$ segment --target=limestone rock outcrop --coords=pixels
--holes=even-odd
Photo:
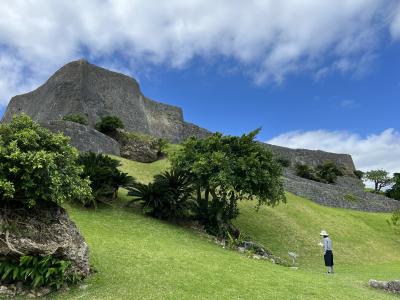
[[[37,256],[53,255],[71,262],[73,271],[84,277],[88,276],[90,271],[89,258],[89,248],[73,221],[68,216],[64,209],[55,205],[50,205],[40,208],[34,207],[30,209],[19,207],[16,208],[0,209],[0,256],[4,258],[18,256],[22,254],[26,255]]]
[[[61,120],[64,116],[72,114],[82,114],[88,119],[89,127],[94,127],[101,117],[112,115],[118,116],[123,122],[127,131],[135,131],[176,142],[182,141],[190,135],[203,136],[210,133],[206,130],[185,122],[183,118],[183,113],[181,108],[153,101],[143,95],[136,80],[128,76],[93,65],[84,60],[80,60],[66,64],[47,80],[42,86],[31,92],[13,97],[10,102],[2,120],[6,122],[11,120],[12,116],[24,112],[40,123],[46,123],[56,120]]]

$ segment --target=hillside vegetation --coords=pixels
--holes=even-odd
[[[124,206],[128,199],[125,190],[120,190],[118,202],[113,206],[105,206],[92,210],[66,206],[69,213],[90,245],[92,265],[99,271],[87,281],[85,286],[54,295],[50,299],[280,299],[397,299],[397,297],[370,289],[366,284],[369,279],[394,279],[400,272],[398,253],[400,246],[400,239],[387,224],[388,215],[368,213],[323,207],[305,199],[288,194],[288,203],[273,208],[263,207],[256,213],[253,203],[241,203],[241,213],[236,223],[243,231],[285,259],[289,250],[299,254],[299,270],[275,265],[265,261],[250,259],[238,252],[226,250],[191,229],[173,225],[142,215],[138,206],[128,209]],[[150,164],[139,163],[119,158],[122,163],[121,169],[143,182],[149,182],[154,175],[167,168],[169,164],[166,159]],[[331,232],[334,245],[336,267],[336,275],[326,275],[323,265],[318,233],[322,228]]]

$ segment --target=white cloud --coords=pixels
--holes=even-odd
[[[383,169],[392,172],[400,172],[400,132],[391,129],[387,129],[379,134],[372,134],[365,137],[352,133],[337,131],[328,131],[324,130],[310,131],[295,131],[286,133],[273,138],[266,143],[295,148],[300,148],[316,150],[322,150],[330,152],[351,154],[355,163],[357,169],[365,171],[375,169]]]
[[[392,36],[395,39],[400,39],[400,4],[399,6],[398,4],[397,9],[394,10],[394,15],[390,28]]]
[[[1,80],[0,103],[7,102],[10,94],[22,91],[27,84],[25,73],[40,71],[41,80],[56,68],[70,60],[83,56],[108,61],[117,53],[127,62],[126,68],[139,65],[163,64],[168,67],[177,68],[186,67],[194,57],[208,58],[222,56],[232,58],[258,83],[273,81],[280,82],[292,73],[303,71],[315,73],[321,70],[348,72],[358,72],[363,69],[377,48],[381,27],[386,25],[381,23],[390,13],[388,6],[396,0],[251,0],[247,1],[229,0],[214,1],[210,0],[177,0],[163,1],[125,0],[105,1],[101,0],[67,1],[39,0],[34,1],[15,0],[0,2],[0,54],[8,63],[1,66],[2,74],[6,74]],[[392,34],[396,34],[396,25],[391,25]]]

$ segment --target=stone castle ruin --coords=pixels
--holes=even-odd
[[[66,135],[71,137],[71,143],[81,151],[90,151],[120,155],[120,145],[113,139],[95,130],[95,125],[102,117],[111,115],[118,116],[123,122],[127,131],[137,132],[164,139],[174,143],[179,143],[191,136],[202,138],[210,134],[208,130],[187,122],[183,119],[183,113],[181,108],[157,102],[144,96],[136,80],[125,75],[107,70],[89,63],[83,59],[66,64],[47,80],[42,86],[31,92],[13,97],[10,102],[3,117],[3,122],[9,122],[15,114],[25,113],[33,119],[54,132],[62,132]],[[285,171],[285,189],[297,195],[307,198],[324,205],[370,211],[392,211],[400,208],[400,201],[392,200],[380,195],[365,193],[362,181],[354,177],[355,166],[351,156],[347,154],[340,154],[302,149],[293,149],[265,144],[277,157],[287,160],[290,165]],[[325,184],[309,180],[296,176],[294,169],[297,164],[304,164],[315,167],[327,161],[332,161],[338,167],[344,171],[345,176],[339,178],[336,184]],[[63,117],[72,114],[82,114],[88,119],[88,126],[62,120]]]

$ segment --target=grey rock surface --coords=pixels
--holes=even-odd
[[[1,216],[0,219],[0,234],[1,238],[0,243],[0,256],[6,258],[15,256],[17,252],[22,253],[25,255],[38,256],[53,255],[70,261],[72,265],[73,271],[85,277],[89,275],[90,270],[89,261],[89,248],[76,226],[71,220],[64,209],[53,205],[42,209],[36,207],[29,209],[18,208],[5,210],[4,208],[0,209]],[[12,229],[6,230],[6,224],[13,224]]]
[[[67,121],[57,120],[59,121],[51,121],[41,124],[42,126],[47,128],[53,132],[58,133],[62,133],[67,136],[71,138],[70,143],[72,146],[76,147],[79,151],[84,152],[91,151],[97,153],[102,153],[111,154],[119,156],[120,154],[120,146],[118,142],[94,129],[84,125],[78,123]]]
[[[10,102],[2,120],[9,123],[13,115],[24,112],[40,123],[47,123],[54,120],[60,120],[65,116],[71,114],[81,114],[86,116],[89,122],[89,127],[93,127],[102,117],[112,115],[118,116],[123,122],[127,130],[139,132],[166,139],[172,142],[180,142],[190,135],[204,134],[208,131],[184,122],[182,109],[177,107],[160,103],[146,98],[142,93],[136,80],[128,76],[107,70],[89,63],[83,59],[66,64],[47,80],[42,86],[31,92],[13,97]]]
[[[347,154],[341,154],[333,153],[317,150],[298,149],[294,149],[268,144],[264,144],[268,149],[272,151],[276,158],[280,158],[287,159],[290,163],[290,167],[293,168],[298,164],[303,164],[315,167],[327,161],[331,161],[335,163],[337,167],[342,168],[348,176],[354,176],[355,166],[353,161],[351,155]]]
[[[371,212],[391,212],[400,209],[400,201],[394,200],[381,195],[363,191],[365,190],[362,182],[356,178],[352,177],[338,177],[336,184],[326,184],[302,178],[295,175],[294,171],[288,168],[284,172],[284,186],[285,190],[294,194],[311,200],[322,205],[333,207],[352,209]]]
[[[400,294],[400,280],[386,281],[381,281],[370,279],[368,285],[373,288],[386,290],[386,291],[394,293]]]

